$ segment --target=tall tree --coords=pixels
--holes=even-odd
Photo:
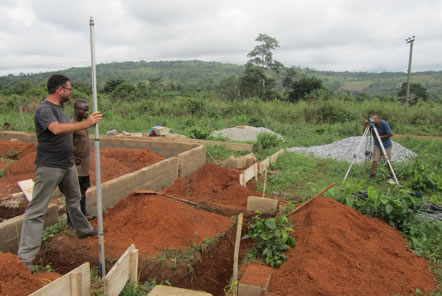
[[[276,49],[279,45],[279,43],[276,39],[265,34],[259,34],[255,41],[260,42],[252,51],[248,53],[249,60],[246,64],[244,74],[241,78],[240,87],[242,97],[257,96],[263,99],[272,99],[277,94],[273,89],[275,85],[275,79],[267,74],[270,71],[275,72],[277,74],[284,68],[283,64],[278,61],[273,59],[273,55],[272,50]]]
[[[283,64],[278,61],[273,59],[273,55],[272,51],[279,47],[279,43],[276,39],[265,34],[259,34],[259,36],[254,40],[262,44],[257,45],[252,51],[248,53],[247,57],[251,58],[247,62],[255,66],[263,67],[265,69],[270,69],[278,73],[284,67]]]

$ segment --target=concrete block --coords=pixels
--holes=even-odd
[[[243,169],[247,168],[256,163],[256,158],[253,153],[249,153],[249,154],[242,156],[234,158],[233,156],[230,157],[223,162],[222,166],[226,168]]]
[[[244,283],[239,283],[238,290],[238,296],[260,296],[265,290],[261,287],[252,285],[242,284]]]
[[[239,293],[237,294],[240,296],[254,296],[261,295],[263,291],[269,292],[270,282],[273,270],[272,268],[267,266],[256,264],[249,264],[246,268],[244,275],[241,278],[238,289]]]
[[[276,199],[269,198],[265,198],[253,196],[249,196],[248,199],[247,206],[247,210],[250,211],[259,211],[263,213],[264,214],[274,215],[277,213],[278,207],[278,200]]]
[[[173,287],[161,285],[157,285],[148,295],[149,296],[212,296],[212,294],[206,292],[200,291],[191,290]]]

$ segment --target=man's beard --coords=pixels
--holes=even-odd
[[[64,106],[65,102],[69,101],[69,96],[65,96],[67,97],[62,97],[62,100],[60,102],[61,107],[64,108]]]

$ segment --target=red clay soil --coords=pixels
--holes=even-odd
[[[224,168],[213,164],[207,164],[188,176],[179,178],[169,187],[165,188],[162,193],[169,195],[175,196],[223,210],[227,213],[234,214],[231,212],[245,211],[247,207],[247,200],[248,196],[259,196],[260,194],[253,191],[252,187],[245,188],[239,184],[239,176],[242,171]],[[254,183],[248,182],[252,185]]]
[[[53,273],[44,272],[32,274],[24,264],[19,260],[17,256],[10,253],[0,254],[0,296],[20,296],[27,295],[39,289],[59,277],[60,276]]]
[[[140,258],[149,258],[164,251],[164,249],[184,249],[190,247],[197,242],[202,243],[204,239],[226,232],[232,223],[231,217],[226,217],[200,209],[196,209],[184,203],[175,201],[159,196],[131,194],[106,213],[103,218],[105,246],[105,253],[107,258],[119,258],[130,244],[134,244],[139,251]],[[95,263],[98,251],[97,238],[79,239],[72,235],[55,237],[50,246],[50,253],[58,253],[62,254],[67,250],[72,250],[71,258],[65,258],[68,262],[63,262],[69,271],[86,261]],[[96,221],[92,222],[96,227]],[[59,270],[63,273],[67,270]]]
[[[429,296],[430,290],[436,290],[437,286],[435,275],[429,271],[429,265],[426,260],[418,257],[406,248],[407,242],[399,232],[381,220],[364,216],[351,208],[326,197],[320,197],[314,199],[311,203],[290,217],[295,226],[295,237],[297,244],[295,248],[288,250],[289,259],[277,270],[273,271],[269,295],[377,295],[394,295],[398,292],[402,295],[416,294],[416,287]]]
[[[8,158],[8,155],[12,155],[10,151],[18,151],[18,159],[4,169],[4,176],[0,178],[0,199],[8,194],[19,192],[20,190],[17,184],[18,181],[35,178],[35,168],[34,163],[36,155],[36,144],[30,143],[0,141],[0,157]],[[101,175],[101,182],[105,182],[128,173],[132,172],[160,161],[165,158],[159,156],[148,150],[136,149],[101,149],[100,153]],[[90,173],[91,179],[91,184],[95,185],[95,155],[93,150],[90,155],[91,163]]]

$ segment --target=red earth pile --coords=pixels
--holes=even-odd
[[[4,175],[0,180],[0,199],[4,195],[21,191],[16,183],[22,180],[35,179],[35,168],[34,163],[36,155],[36,143],[31,143],[0,141],[0,157],[5,158],[11,158],[13,155],[16,160],[11,163],[6,160],[2,162],[10,165],[4,167]],[[101,149],[100,153],[101,173],[101,181],[105,182],[115,178],[142,168],[165,159],[148,150],[138,149]],[[90,175],[91,177],[91,184],[95,184],[95,155],[93,150],[90,155],[91,163]]]
[[[19,260],[17,256],[10,253],[0,254],[0,296],[20,296],[27,295],[39,289],[53,280],[54,280],[59,276],[52,273],[40,273],[32,274],[24,264]]]
[[[288,252],[289,259],[277,270],[273,272],[269,295],[394,295],[398,293],[405,295],[415,294],[417,288],[428,295],[431,290],[435,290],[437,286],[435,275],[429,271],[429,266],[426,260],[418,257],[407,249],[405,240],[399,232],[381,220],[364,216],[351,208],[326,197],[316,198],[308,205],[290,217],[295,226],[295,237],[297,245]]]
[[[194,208],[186,204],[159,196],[132,194],[104,214],[104,234],[106,249],[106,258],[119,258],[130,244],[134,244],[139,251],[140,258],[149,258],[164,251],[164,249],[184,249],[196,243],[201,243],[205,239],[227,231],[232,222],[230,218],[203,210]],[[78,239],[74,236],[57,236],[51,243],[50,250],[46,255],[51,256],[51,252],[62,256],[66,250],[73,250],[66,262],[62,262],[72,269],[86,261],[95,262],[98,249],[97,238]]]
[[[258,195],[253,190],[241,186],[239,182],[239,176],[242,172],[238,170],[228,169],[212,164],[207,164],[188,176],[179,178],[169,187],[164,189],[163,193],[203,204],[226,211],[226,213],[232,214],[231,210],[238,211],[244,211],[247,207],[247,200],[248,196]]]

